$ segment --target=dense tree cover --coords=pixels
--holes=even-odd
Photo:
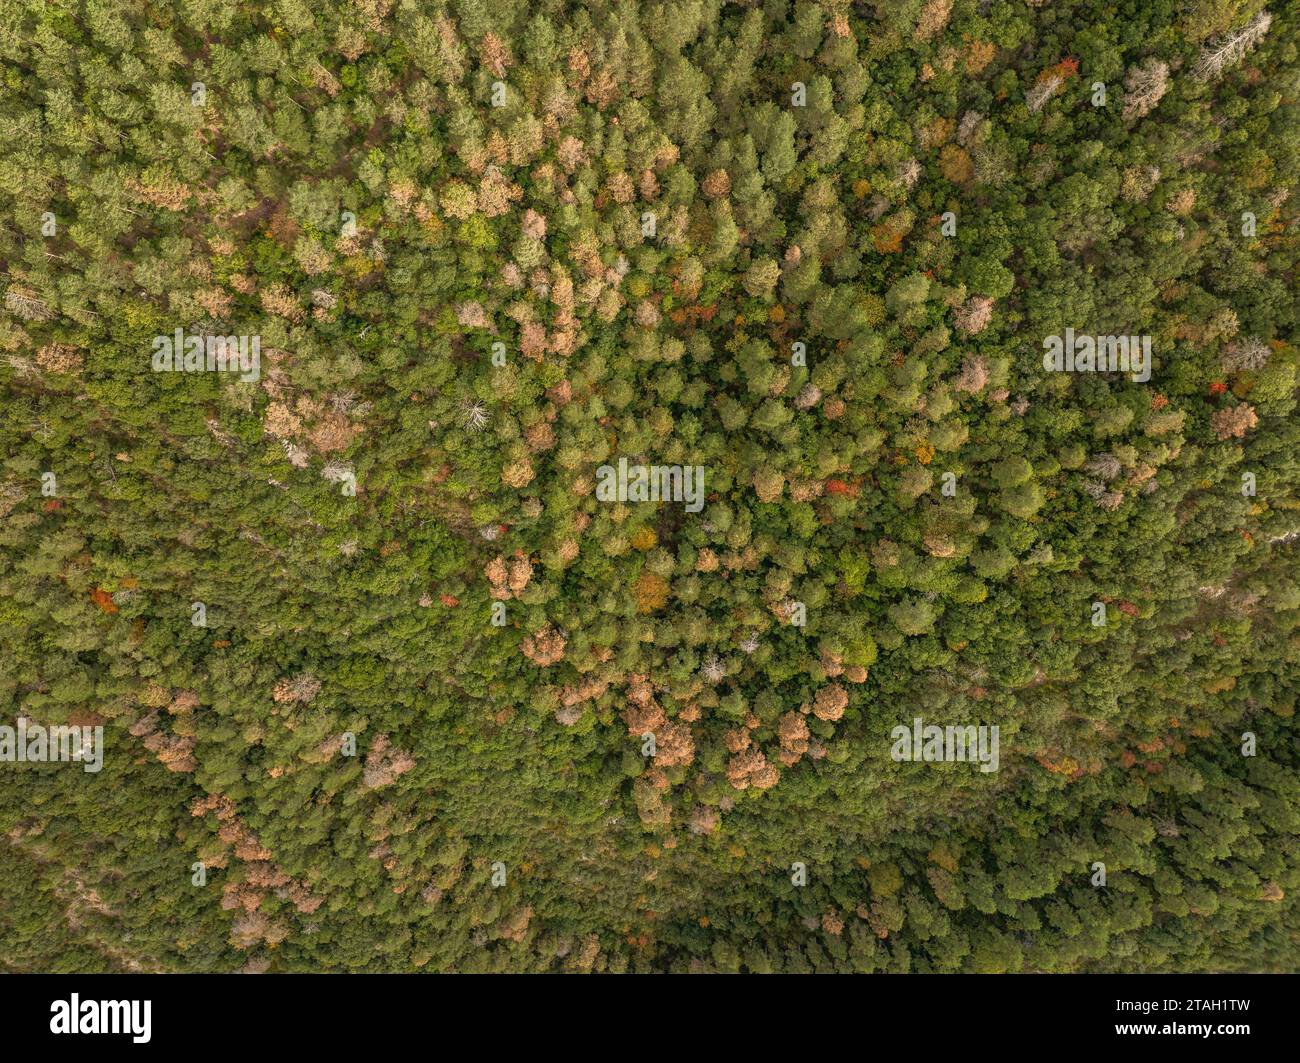
[[[105,727],[104,767],[0,763],[0,966],[12,970],[866,971],[1295,970],[1300,962],[1300,756],[1294,720],[1300,647],[1300,421],[1296,416],[1300,218],[1300,10],[1264,0],[794,0],[583,3],[507,0],[10,0],[0,23],[0,386],[0,718]],[[890,730],[914,720],[1000,727],[1000,768],[893,761]],[[1043,340],[1065,331],[1152,338],[1152,374],[1045,372]],[[598,500],[597,467],[619,461],[704,468],[706,505]],[[154,340],[176,332],[261,337],[258,375],[152,371]]]

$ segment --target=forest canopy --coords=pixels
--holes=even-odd
[[[887,972],[1295,971],[1300,968],[1300,423],[1296,410],[1300,339],[1300,7],[1262,0],[592,0],[7,0],[0,44],[0,971]]]

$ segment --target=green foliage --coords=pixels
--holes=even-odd
[[[1250,0],[1179,4],[699,3],[53,3],[19,0],[1,36],[0,390],[0,721],[104,727],[104,768],[0,762],[0,969],[11,971],[791,971],[931,972],[1296,970],[1300,947],[1300,763],[1294,718],[1300,671],[1300,420],[1296,419],[1300,9]],[[1152,337],[1152,374],[1044,372],[1042,341],[1064,332]],[[260,337],[258,374],[152,371],[152,344],[176,332]],[[998,726],[1001,767],[894,760],[893,728]],[[599,469],[619,462],[703,469],[699,505],[601,498]]]

